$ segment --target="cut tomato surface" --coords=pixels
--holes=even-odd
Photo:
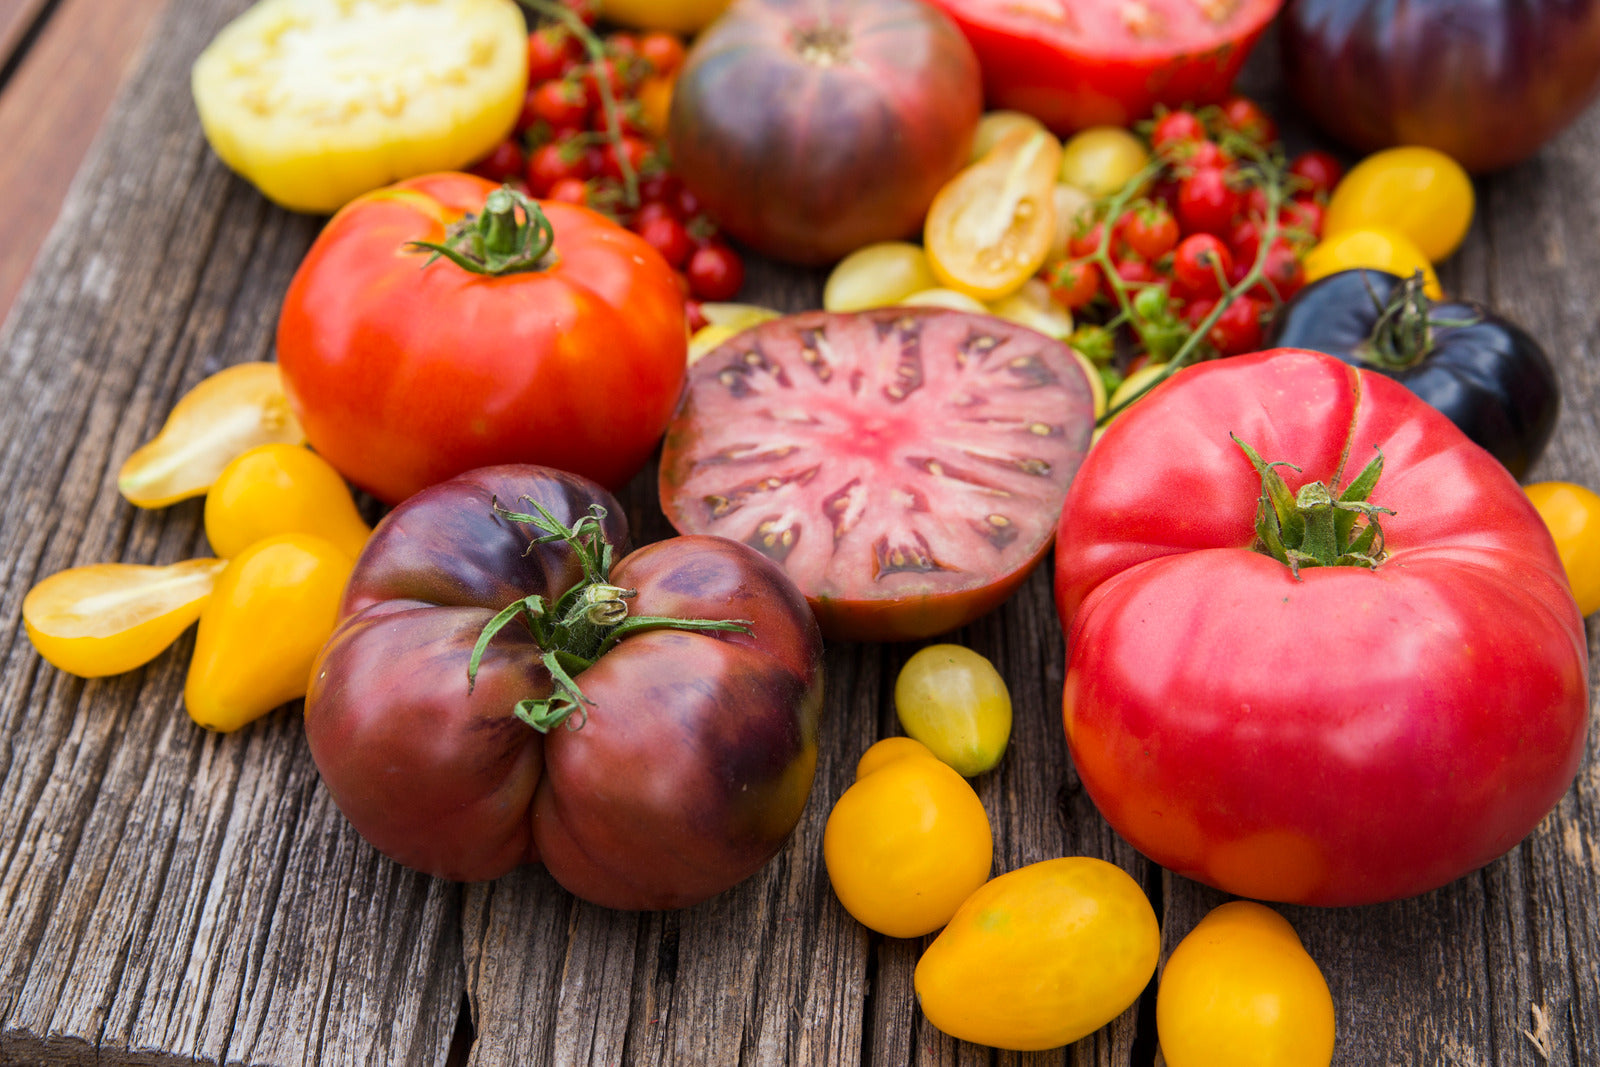
[[[985,315],[926,308],[896,308],[851,314],[809,313],[766,322],[727,341],[695,364],[665,440],[660,477],[662,508],[679,532],[716,534],[744,542],[783,564],[811,602],[826,636],[837,639],[894,640],[931,636],[968,623],[1007,598],[1048,549],[1068,486],[1087,452],[1094,421],[1091,386],[1069,347],[1032,330]]]

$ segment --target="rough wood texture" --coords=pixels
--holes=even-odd
[[[573,900],[537,868],[468,888],[417,877],[380,858],[344,825],[315,776],[293,707],[229,738],[200,733],[181,711],[181,687],[191,639],[131,676],[83,683],[41,664],[19,629],[21,596],[44,573],[91,561],[169,562],[204,552],[198,503],[139,513],[115,495],[114,471],[185,390],[222,365],[269,357],[277,303],[318,222],[271,208],[206,150],[187,95],[188,63],[243,0],[173,0],[145,61],[98,140],[0,342],[0,483],[8,486],[0,527],[0,1063],[444,1063],[463,994],[472,1009],[471,1064],[1141,1064],[1156,1062],[1152,991],[1109,1028],[1069,1049],[1033,1055],[999,1053],[946,1039],[921,1020],[910,987],[920,944],[869,935],[834,902],[821,863],[821,827],[867,745],[896,729],[888,693],[911,647],[840,645],[828,649],[829,699],[816,790],[792,842],[767,869],[721,898],[679,913],[610,913]],[[1600,1061],[1599,762],[1592,750],[1577,786],[1530,840],[1486,870],[1420,899],[1359,910],[1286,909],[1331,982],[1339,1012],[1338,1064],[1585,1065]],[[1444,273],[1448,286],[1496,302],[1547,339],[1567,391],[1558,441],[1536,474],[1600,484],[1595,290],[1600,269],[1600,110],[1530,164],[1479,185],[1483,209],[1468,245]],[[976,783],[996,829],[998,871],[1062,854],[1103,855],[1135,873],[1158,904],[1169,949],[1222,896],[1151,867],[1111,833],[1072,775],[1060,729],[1061,639],[1044,570],[999,612],[953,636],[993,658],[1013,688],[1017,728],[1004,765]],[[822,276],[755,265],[746,297],[794,309],[816,304]],[[624,497],[643,539],[666,535],[647,472]]]

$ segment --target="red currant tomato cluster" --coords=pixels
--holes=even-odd
[[[1205,337],[1209,355],[1232,355],[1254,350],[1260,344],[1266,318],[1305,284],[1303,256],[1320,237],[1327,198],[1342,172],[1337,160],[1325,151],[1310,151],[1286,163],[1278,146],[1276,124],[1254,101],[1236,96],[1215,107],[1163,112],[1145,128],[1154,162],[1141,196],[1102,198],[1080,219],[1064,259],[1047,267],[1046,276],[1056,302],[1076,312],[1087,312],[1099,302],[1111,310],[1106,320],[1132,321],[1152,360],[1168,357],[1225,302],[1224,310],[1209,325]]]
[[[691,327],[699,313],[698,302],[733,300],[744,283],[743,259],[719,234],[697,199],[671,172],[662,139],[673,85],[686,55],[684,41],[667,32],[610,32],[596,38],[604,55],[597,60],[584,40],[562,23],[536,27],[528,37],[529,87],[515,132],[471,169],[492,181],[511,183],[536,198],[586,205],[629,227],[655,248],[679,274],[690,305]],[[593,7],[579,2],[567,3],[587,24],[594,22]]]

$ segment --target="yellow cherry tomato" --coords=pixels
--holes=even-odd
[[[1600,609],[1600,495],[1582,486],[1565,482],[1543,482],[1528,485],[1525,491],[1549,529],[1559,554],[1575,599],[1582,614],[1587,616]]]
[[[1080,189],[1095,198],[1113,195],[1139,173],[1151,160],[1143,141],[1123,127],[1102,126],[1085,129],[1072,136],[1063,147],[1059,177],[1061,183]]]
[[[944,286],[983,301],[998,299],[1016,290],[1042,267],[1055,235],[1054,185],[1061,149],[1051,134],[1018,129],[1005,137],[982,159],[966,168],[941,189],[930,207],[925,224],[924,244],[934,273]]]
[[[82,677],[98,677],[126,672],[150,661],[167,648],[198,616],[226,562],[215,559],[199,559],[163,566],[112,563],[79,567],[54,574],[34,586],[23,599],[22,614],[27,635],[42,657],[61,670]]]
[[[300,445],[270,444],[250,450],[230,463],[221,473],[207,496],[204,512],[205,531],[214,551],[223,558],[232,558],[257,541],[283,533],[306,533],[326,538],[352,559],[359,555],[371,531],[359,514],[348,485],[333,467],[311,450]]]
[[[988,817],[970,784],[923,745],[909,738],[891,738],[873,745],[858,764],[856,781],[839,799],[828,818],[824,838],[824,862],[837,897],[848,912],[866,927],[895,938],[917,937],[942,927],[966,897],[989,877],[994,843]]]
[[[1065,340],[1073,331],[1074,325],[1071,312],[1054,301],[1051,297],[1048,284],[1040,277],[1027,279],[1017,291],[990,304],[989,311],[997,317],[1020,324],[1056,340]]]
[[[934,755],[967,778],[981,774],[996,766],[1005,750],[1012,725],[1012,705],[1006,684],[990,661],[970,649],[955,644],[938,644],[921,649],[904,664],[897,678],[894,695],[897,717],[908,735],[925,745]]]
[[[1326,981],[1290,924],[1272,909],[1249,901],[1234,901],[1214,909],[1175,948],[1162,972],[1157,1001],[1157,1030],[1167,1067],[1327,1067],[1332,1058],[1335,1039],[1334,1007]]]
[[[605,0],[602,6],[606,19],[636,28],[668,31],[681,34],[695,33],[711,23],[728,5],[731,0]]]
[[[1430,261],[1407,236],[1397,231],[1373,226],[1326,236],[1310,250],[1304,261],[1305,278],[1308,283],[1341,271],[1360,268],[1378,269],[1403,277],[1409,277],[1418,270],[1422,270],[1425,280],[1424,291],[1433,299],[1443,299],[1444,294]]]
[[[273,201],[292,210],[328,214],[364,193],[412,176],[465,168],[510,135],[523,104],[527,78],[527,27],[516,0],[366,0],[360,3],[319,0],[261,0],[224,28],[199,56],[192,71],[192,89],[203,131],[218,156]]]
[[[918,962],[913,983],[924,1014],[937,1029],[958,1039],[1010,1050],[1033,1051],[1067,1045],[1104,1026],[1131,1007],[1153,976],[1161,947],[1157,920],[1146,894],[1128,874],[1110,863],[1085,856],[1042,861],[997,877],[970,896]]]
[[[824,289],[823,304],[826,311],[847,312],[897,305],[912,294],[939,286],[923,248],[909,242],[891,241],[868,245],[848,255],[836,265],[829,276]]]
[[[1020,130],[1031,132],[1049,132],[1042,122],[1033,116],[1022,112],[1011,110],[994,110],[982,115],[975,132],[969,162],[977,162],[990,152],[998,142],[1008,135]]]
[[[941,287],[937,287],[915,293],[898,302],[903,306],[915,306],[938,307],[978,314],[989,314],[989,309],[987,305],[964,293]]]
[[[269,443],[303,444],[305,433],[289,409],[277,363],[253,362],[231,366],[203,380],[176,403],[158,435],[131,455],[119,470],[118,487],[123,496],[138,507],[157,508],[205,493],[228,463],[250,448]]]
[[[1333,190],[1325,213],[1323,237],[1376,226],[1396,231],[1409,238],[1429,262],[1439,263],[1457,249],[1468,232],[1474,212],[1474,188],[1465,170],[1450,157],[1430,147],[1406,146],[1379,151],[1356,164]]]
[[[292,532],[257,541],[231,560],[217,578],[215,590],[201,611],[195,649],[186,681],[184,700],[190,716],[202,727],[225,732],[235,730],[285,703],[305,696],[314,658],[333,631],[344,586],[353,567],[353,559],[324,538]]]

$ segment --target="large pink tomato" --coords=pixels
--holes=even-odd
[[[1056,592],[1069,647],[1063,712],[1071,753],[1085,786],[1114,828],[1162,866],[1242,896],[1320,906],[1376,902],[1425,892],[1492,861],[1528,834],[1570,786],[1579,763],[1588,716],[1585,632],[1550,537],[1516,482],[1497,461],[1402,385],[1305,350],[1277,350],[1183,370],[1113,424],[1083,466],[1069,494],[1058,535]]]

